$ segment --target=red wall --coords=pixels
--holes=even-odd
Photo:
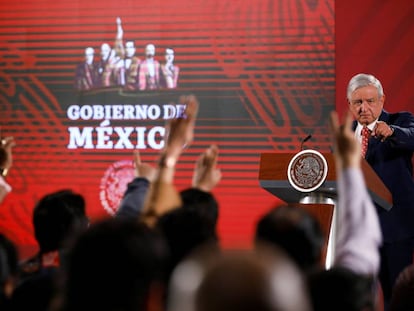
[[[362,72],[374,74],[382,83],[386,97],[385,109],[391,112],[402,110],[414,111],[414,93],[413,89],[414,83],[414,1],[410,0],[365,0],[361,1],[353,0],[337,0],[335,5],[336,15],[335,21],[336,25],[336,99],[337,109],[342,113],[346,108],[346,89],[349,79],[355,74]]]

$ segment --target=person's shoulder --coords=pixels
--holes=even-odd
[[[384,109],[382,110],[382,114],[393,116],[391,115],[412,115],[412,112],[403,110],[399,111],[390,112]]]
[[[413,117],[413,114],[411,112],[407,111],[400,111],[392,114],[395,115],[399,117]]]
[[[398,122],[403,121],[410,119],[413,119],[414,121],[414,116],[411,112],[407,111],[401,111],[392,113],[386,112],[388,111],[383,111],[384,116],[388,119],[390,123]]]

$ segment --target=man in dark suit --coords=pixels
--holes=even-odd
[[[412,158],[414,149],[414,116],[408,112],[389,113],[383,109],[385,98],[384,92],[380,81],[372,75],[366,74],[358,74],[350,79],[347,90],[347,98],[349,102],[349,108],[356,120],[354,124],[355,135],[360,142],[364,140],[361,133],[363,128],[367,127],[370,133],[365,158],[391,192],[393,200],[393,206],[391,210],[387,211],[377,206],[384,241],[381,251],[381,265],[380,278],[386,307],[390,298],[392,287],[399,273],[413,261],[414,241],[414,187]]]

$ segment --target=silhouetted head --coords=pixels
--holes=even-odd
[[[215,252],[208,252],[204,250],[181,263],[174,272],[170,286],[170,291],[168,311],[229,311],[303,311],[311,310],[307,289],[301,272],[284,252],[276,248],[260,248],[253,251],[226,251],[220,255]]]
[[[196,210],[206,221],[210,222],[212,226],[216,227],[219,215],[219,206],[217,201],[212,193],[207,192],[200,190],[196,188],[189,188],[179,192],[183,203],[183,208]]]
[[[12,294],[14,289],[17,276],[18,256],[16,247],[12,241],[2,234],[0,234],[0,307],[10,298]]]
[[[36,205],[33,212],[33,221],[35,236],[42,253],[58,250],[62,247],[68,237],[74,232],[85,229],[88,225],[88,220],[85,213],[85,202],[83,197],[79,194],[75,193],[70,190],[62,190],[44,196]]]
[[[391,301],[389,311],[409,311],[414,310],[414,265],[410,265],[403,270],[399,275],[396,281],[393,289]]]
[[[312,269],[320,264],[323,245],[325,240],[319,222],[309,213],[305,210],[297,207],[287,206],[280,206],[271,210],[261,218],[257,224],[256,229],[255,240],[258,242],[264,241],[277,246],[285,250],[300,267],[305,270]]]
[[[134,220],[127,220],[115,218],[92,225],[87,231],[76,240],[68,255],[68,263],[66,269],[66,288],[64,298],[65,310],[107,310],[130,311],[145,310],[144,306],[148,303],[151,291],[156,288],[155,284],[163,284],[163,271],[166,254],[166,248],[163,240],[160,235],[145,225]],[[162,297],[158,297],[157,303],[161,303]]]
[[[323,311],[375,311],[375,298],[374,283],[372,278],[364,275],[358,274],[349,269],[342,267],[334,267],[328,270],[321,270],[310,274],[309,279],[309,286],[314,310]]]
[[[216,228],[214,224],[212,224],[210,217],[207,217],[202,209],[190,208],[181,207],[173,210],[160,217],[157,223],[157,227],[163,235],[168,245],[170,254],[169,273],[181,261],[198,248],[208,244],[213,244],[218,245],[217,240]]]

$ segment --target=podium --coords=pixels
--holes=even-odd
[[[328,170],[326,178],[322,185],[317,189],[312,192],[301,192],[292,187],[288,179],[288,169],[290,161],[297,153],[262,153],[260,159],[259,178],[260,186],[289,205],[303,208],[310,212],[319,222],[324,233],[327,238],[323,251],[323,258],[327,267],[330,267],[334,256],[335,212],[335,207],[337,199],[337,184],[335,160],[332,153],[321,153],[327,162]],[[361,167],[367,188],[373,202],[382,208],[388,210],[392,208],[392,196],[389,190],[368,163],[362,158]]]

